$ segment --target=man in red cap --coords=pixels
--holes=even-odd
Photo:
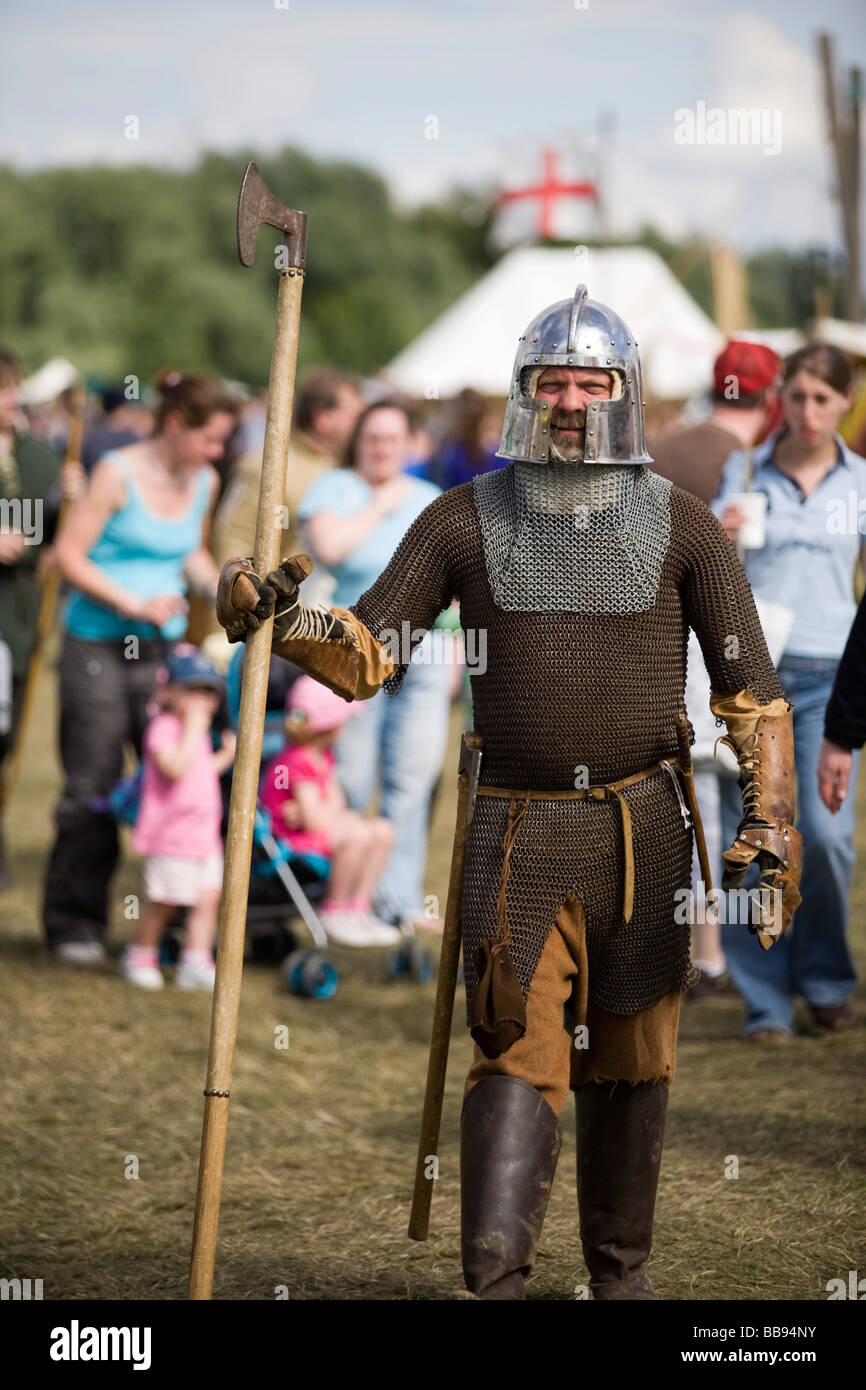
[[[714,363],[713,412],[705,422],[692,426],[672,426],[648,442],[648,452],[653,456],[653,470],[709,504],[717,495],[725,462],[733,451],[753,446],[766,432],[776,398],[773,388],[780,371],[780,361],[775,352],[765,345],[741,340],[730,340]]]

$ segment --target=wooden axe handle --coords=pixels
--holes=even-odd
[[[253,830],[260,764],[273,623],[270,618],[247,639],[225,853],[224,884],[220,908],[216,970],[189,1286],[190,1299],[210,1299],[212,1289],[241,982]],[[254,560],[255,573],[265,575],[276,567],[281,532],[277,522],[285,495],[297,354],[303,273],[295,267],[284,270],[280,276],[275,334],[271,366]]]
[[[470,807],[470,788],[476,783],[481,741],[478,735],[464,733],[461,751],[455,831],[444,928],[438,975],[430,1051],[416,1167],[414,1191],[408,1234],[411,1239],[422,1241],[428,1239],[433,1182],[438,1174],[438,1147],[461,942],[460,921],[463,876]]]
[[[677,721],[678,761],[683,774],[688,802],[692,817],[698,858],[706,896],[713,891],[712,877],[707,849],[694,782],[693,767],[689,737],[689,723],[686,715],[682,714]]]

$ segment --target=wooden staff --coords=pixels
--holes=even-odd
[[[687,797],[692,816],[698,859],[704,884],[705,894],[707,898],[713,891],[712,878],[707,849],[694,782],[688,720],[686,714],[680,714],[677,725],[678,761],[684,776]]]
[[[481,738],[473,733],[463,733],[458,774],[458,798],[454,841],[434,1011],[433,1026],[417,1159],[413,1199],[408,1234],[411,1239],[422,1241],[428,1238],[434,1173],[430,1162],[437,1157],[460,947],[460,913],[466,842],[473,808],[481,757]]]
[[[247,639],[237,741],[226,841],[224,886],[220,909],[218,948],[189,1286],[189,1299],[210,1299],[212,1289],[234,1052],[237,1030],[254,817],[259,775],[273,622],[271,618]],[[265,575],[277,566],[280,531],[278,522],[285,497],[305,255],[307,214],[285,208],[270,192],[252,161],[245,172],[238,204],[238,249],[242,264],[253,265],[257,230],[262,221],[285,232],[284,247],[280,249],[280,277],[271,367],[254,560],[256,574]]]
[[[35,694],[42,669],[47,638],[55,623],[62,577],[56,562],[43,579],[35,633],[12,751],[6,763],[0,791],[0,805],[7,804],[16,784],[25,737],[32,716]],[[70,405],[69,433],[65,452],[64,465],[81,460],[86,402],[86,387],[83,382],[73,388]],[[68,511],[68,504],[63,499],[59,508],[57,526],[58,531]]]

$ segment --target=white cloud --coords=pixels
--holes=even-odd
[[[726,18],[720,26],[712,64],[715,86],[712,94],[713,104],[734,109],[757,107],[782,111],[784,130],[784,153],[801,158],[808,154],[823,154],[825,146],[825,121],[816,54],[791,41],[779,27],[760,14],[742,12]]]

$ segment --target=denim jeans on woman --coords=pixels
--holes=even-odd
[[[734,911],[730,895],[721,939],[732,977],[746,1004],[744,1035],[766,1029],[792,1034],[794,1030],[794,1002],[798,995],[814,1008],[834,1007],[848,999],[856,985],[856,973],[846,939],[849,893],[854,860],[855,794],[860,752],[855,752],[848,796],[839,812],[833,816],[818,796],[817,767],[826,708],[839,661],[833,659],[785,656],[777,669],[785,694],[794,707],[794,737],[797,783],[797,826],[804,840],[803,872],[800,890],[803,900],[786,935],[765,952],[743,922],[730,921]],[[721,782],[725,847],[733,843],[741,815],[740,793],[736,783]],[[757,886],[758,876],[754,866],[744,881],[744,887]]]
[[[426,634],[408,668],[400,691],[393,697],[381,690],[363,705],[363,713],[347,722],[341,731],[336,748],[338,779],[351,809],[364,812],[375,793],[378,773],[380,784],[379,812],[392,823],[395,838],[392,851],[375,895],[374,908],[388,921],[422,909],[431,795],[441,769],[447,741],[451,683],[450,640],[438,631]]]

